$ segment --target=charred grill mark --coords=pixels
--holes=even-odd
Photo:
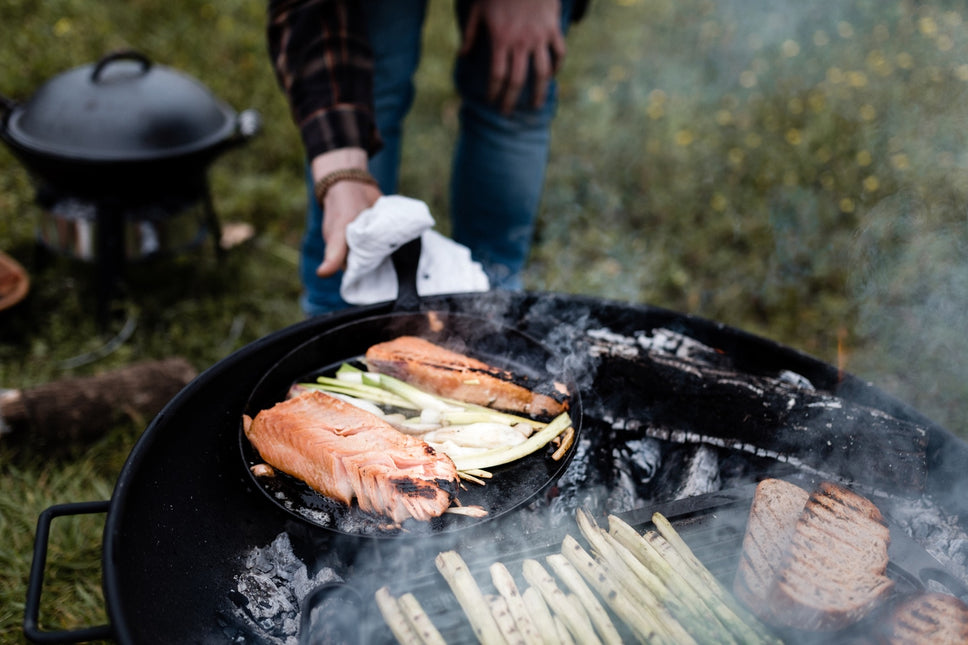
[[[428,482],[406,478],[396,478],[390,480],[395,490],[403,495],[413,498],[432,499],[436,499],[440,489]]]
[[[451,500],[456,499],[459,489],[459,482],[454,480],[438,479],[435,482],[437,487],[448,495]]]

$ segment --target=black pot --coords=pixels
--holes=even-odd
[[[22,103],[1,97],[0,136],[41,183],[83,197],[126,194],[152,197],[184,179],[193,186],[211,161],[228,148],[244,141],[259,130],[259,115],[251,109],[238,114],[196,80],[180,72],[153,62],[139,52],[125,51],[107,55],[97,62],[61,73],[43,84],[30,99]]]

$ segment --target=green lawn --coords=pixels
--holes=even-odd
[[[961,436],[968,437],[965,313],[968,309],[968,145],[968,14],[959,2],[936,0],[779,3],[700,0],[598,0],[570,37],[543,211],[527,287],[648,303],[711,318],[779,341],[854,372],[901,398]],[[220,219],[253,223],[258,236],[217,263],[208,245],[172,261],[130,267],[128,296],[118,302],[108,330],[95,325],[91,266],[58,257],[40,265],[33,250],[38,213],[31,180],[5,147],[0,146],[0,247],[28,267],[34,284],[27,301],[0,315],[0,387],[19,388],[172,355],[186,356],[200,371],[243,345],[300,319],[295,262],[303,215],[302,150],[267,62],[263,33],[264,3],[256,0],[6,1],[0,4],[0,94],[22,101],[52,75],[126,47],[199,78],[236,109],[257,108],[264,118],[263,130],[252,142],[217,159],[209,175]],[[117,475],[147,419],[131,417],[88,445],[0,444],[0,642],[18,642],[36,515],[53,503],[109,498]],[[448,76],[457,39],[448,2],[433,2],[415,112],[409,122],[400,191],[427,201],[446,232],[446,180],[457,107]],[[42,617],[49,628],[104,621],[99,586],[100,520],[96,517],[56,522]],[[136,324],[130,338],[105,356],[83,363],[119,332],[126,321]]]

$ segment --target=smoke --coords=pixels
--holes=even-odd
[[[965,409],[965,384],[968,380],[968,337],[965,333],[965,316],[968,311],[968,222],[965,217],[965,205],[934,205],[914,194],[906,193],[884,200],[866,213],[852,249],[849,286],[858,310],[856,332],[863,346],[851,358],[852,367],[963,437],[968,431],[968,413]]]

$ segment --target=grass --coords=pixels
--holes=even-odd
[[[561,107],[537,240],[526,278],[527,287],[649,303],[722,321],[837,363],[910,403],[961,436],[967,437],[964,313],[968,308],[966,189],[968,42],[961,3],[939,0],[787,3],[648,0],[596,1],[585,21],[573,30],[561,83]],[[0,147],[0,246],[30,269],[33,285],[28,300],[0,315],[0,386],[24,387],[172,355],[186,356],[200,371],[246,344],[300,319],[295,262],[303,215],[302,150],[266,60],[263,32],[264,3],[256,0],[103,2],[6,0],[0,8],[0,93],[22,101],[54,74],[128,46],[198,78],[236,109],[258,108],[264,129],[252,142],[217,159],[209,172],[216,210],[223,221],[245,221],[257,227],[257,238],[217,262],[208,245],[170,260],[130,266],[126,291],[106,329],[95,324],[91,266],[56,256],[41,264],[33,246],[38,215],[31,179],[5,147]],[[0,444],[0,642],[19,642],[35,519],[49,504],[109,498],[118,472],[148,420],[133,415],[88,444],[52,447],[31,441]],[[417,101],[408,129],[400,191],[427,200],[446,232],[446,177],[457,117],[448,71],[457,40],[449,3],[433,1]],[[104,622],[99,575],[100,518],[55,520],[42,619],[47,629]],[[130,320],[134,333],[114,351],[88,363],[74,358],[95,355]]]

